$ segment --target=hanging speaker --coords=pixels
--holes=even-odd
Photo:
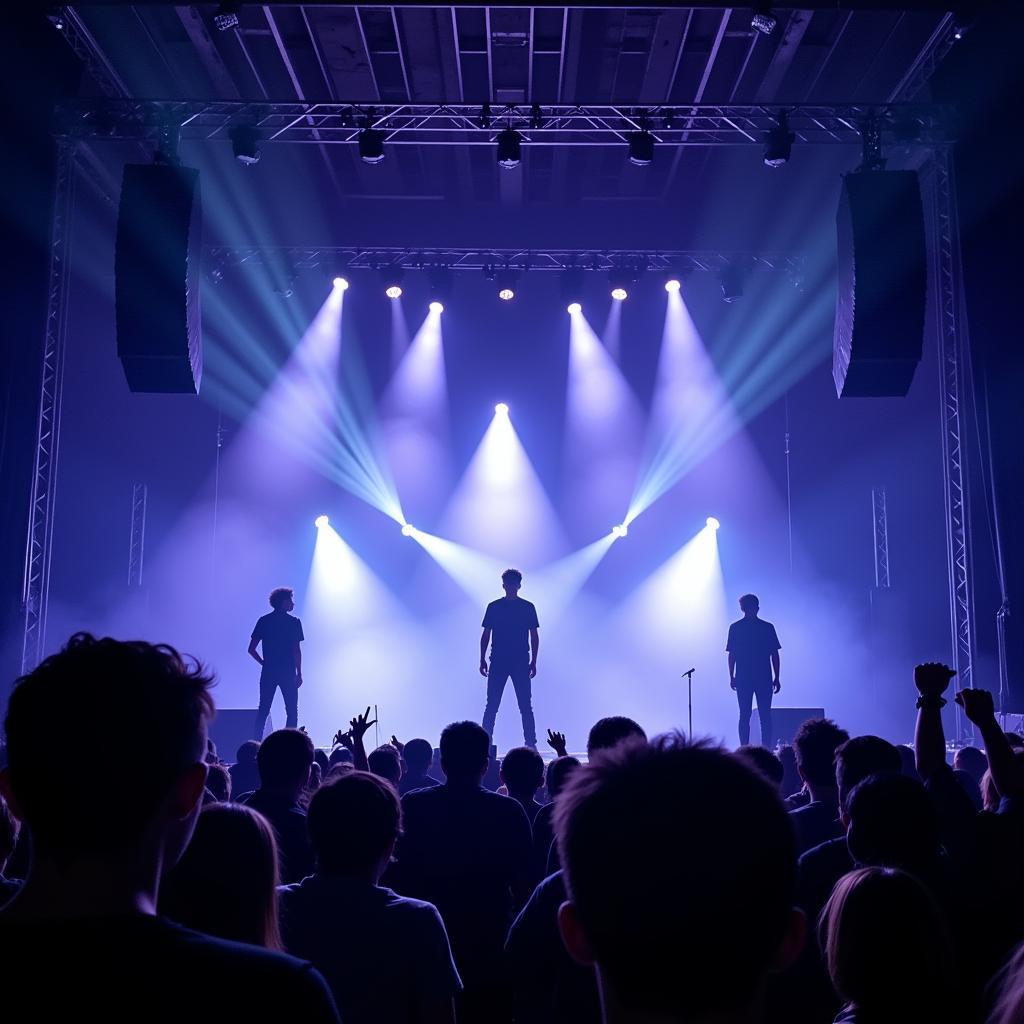
[[[166,165],[125,165],[118,216],[115,257],[115,299],[118,354],[131,392],[198,393],[202,370],[199,292],[199,275],[201,256],[201,208],[198,170]]]
[[[922,354],[927,290],[927,265],[922,202],[917,174],[912,171],[864,171],[844,176],[837,217],[838,261],[838,292],[834,334],[833,375],[839,397],[905,397]]]

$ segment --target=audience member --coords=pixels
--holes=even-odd
[[[270,733],[261,743],[257,757],[261,787],[243,800],[246,805],[261,813],[273,827],[278,847],[281,881],[287,883],[300,880],[313,871],[313,856],[306,829],[306,812],[301,801],[309,781],[313,754],[313,744],[307,734],[297,729],[281,729]]]
[[[309,829],[317,860],[316,873],[279,891],[286,949],[313,963],[329,982],[345,1024],[454,1024],[454,999],[461,986],[451,953],[445,928],[437,909],[429,903],[403,897],[378,883],[393,854],[402,825],[401,805],[392,785],[377,775],[354,770],[325,784],[312,798],[308,811]]]
[[[735,753],[757,770],[782,794],[782,787],[784,779],[785,771],[782,761],[776,754],[762,746],[749,744],[738,747]]]
[[[804,941],[805,916],[793,906],[796,863],[791,826],[776,791],[761,775],[738,758],[706,743],[687,743],[677,735],[651,743],[623,743],[574,773],[558,801],[555,826],[570,899],[559,909],[559,925],[566,946],[577,960],[596,969],[605,1024],[644,1021],[675,1022],[713,1020],[722,1024],[760,1021],[767,975],[792,963]]]
[[[910,1021],[954,1024],[960,1018],[953,946],[946,921],[928,890],[910,874],[889,868],[871,867],[851,872],[838,882],[821,918],[820,938],[832,984],[845,1004],[835,1021],[845,1024],[901,1024]]]
[[[919,779],[916,764],[915,752],[913,746],[905,744],[901,744],[896,747],[901,760],[901,772],[909,778]]]
[[[400,797],[416,789],[435,787],[440,784],[438,779],[429,774],[433,760],[433,750],[430,744],[426,739],[416,738],[404,743],[403,752],[405,763],[405,772],[399,784],[399,791]]]
[[[227,766],[218,762],[209,764],[206,786],[207,790],[217,802],[228,802],[231,798],[231,776]]]
[[[535,797],[543,781],[545,768],[543,759],[536,749],[524,746],[510,749],[502,760],[500,770],[501,783],[506,787],[509,796],[517,801],[523,808],[532,824],[541,804]]]
[[[259,788],[260,778],[257,760],[260,743],[256,740],[248,740],[239,747],[236,753],[236,763],[230,766],[231,782],[231,790],[236,801]]]
[[[22,891],[0,913],[0,961],[3,965],[3,1009],[10,1020],[186,1021],[198,1018],[255,1020],[294,1017],[307,1023],[338,1020],[326,983],[309,965],[280,954],[200,935],[155,915],[160,879],[187,847],[200,807],[207,771],[205,760],[207,724],[213,713],[209,675],[170,647],[74,635],[64,649],[17,682],[9,702],[5,726],[10,759],[0,786],[13,811],[33,830],[33,862]],[[89,738],[89,756],[72,770],[49,749],[51,736]],[[123,771],[123,742],[144,736],[147,753],[128,774]]]
[[[20,824],[10,811],[5,799],[0,794],[0,908],[17,894],[21,886],[21,880],[5,878],[4,871],[17,843],[20,828]]]
[[[810,797],[809,803],[790,811],[796,838],[798,855],[840,834],[838,795],[834,763],[836,748],[849,739],[849,734],[829,719],[806,720],[797,731],[794,742],[798,772]]]
[[[783,766],[784,775],[781,789],[788,811],[810,802],[807,795],[797,769],[795,750],[791,744],[780,744],[777,750],[777,755]]]
[[[204,807],[197,820],[192,840],[178,864],[167,873],[160,888],[159,913],[187,927],[210,935],[276,950],[282,949],[278,925],[276,891],[279,879],[276,841],[270,824],[259,812],[245,805],[221,803]]]
[[[370,752],[367,757],[369,772],[387,780],[397,791],[402,777],[402,766],[399,752],[392,744],[385,744]]]
[[[554,801],[558,793],[563,787],[571,772],[580,766],[580,760],[569,755],[563,755],[556,758],[547,765],[545,776],[545,786],[548,802],[538,809],[532,824],[535,874],[538,880],[558,870],[557,849],[554,843],[553,821]]]
[[[954,755],[953,764],[954,769],[963,771],[970,775],[980,786],[982,778],[988,768],[988,760],[985,753],[977,747],[968,745],[958,749]]]
[[[596,751],[603,751],[611,749],[624,740],[637,738],[646,741],[646,734],[640,725],[630,718],[623,716],[610,716],[598,720],[591,729],[588,735],[587,746],[588,758],[592,757]]]
[[[502,953],[505,937],[515,911],[529,897],[532,874],[531,826],[521,806],[514,800],[484,790],[481,783],[488,766],[489,737],[484,729],[474,722],[460,722],[447,726],[441,735],[441,755],[446,784],[409,793],[403,798],[404,830],[390,879],[396,892],[433,903],[442,915],[465,989],[459,1000],[459,1020],[465,1024],[481,1020],[493,1024],[508,1019],[509,1003]]]

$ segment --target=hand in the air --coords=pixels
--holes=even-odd
[[[350,720],[350,731],[353,741],[357,742],[361,740],[370,726],[376,724],[376,719],[372,721],[369,720],[370,707],[367,707],[366,711],[363,715],[358,715]]]
[[[915,684],[922,697],[941,697],[955,674],[955,670],[941,663],[924,663],[915,667],[914,674]]]
[[[956,703],[962,707],[967,717],[973,724],[981,726],[993,720],[995,716],[992,692],[983,689],[967,688],[958,692],[955,697]]]
[[[334,744],[343,746],[349,750],[353,750],[353,741],[351,733],[347,731],[338,730],[334,738]]]
[[[404,751],[404,744],[393,734],[389,743],[402,755]]]
[[[563,733],[547,729],[547,741],[558,757],[567,756],[566,742],[566,738]]]

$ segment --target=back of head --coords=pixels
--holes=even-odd
[[[5,725],[9,760],[9,784],[23,820],[31,827],[35,854],[70,861],[85,857],[101,857],[136,847],[183,772],[206,758],[206,725],[214,712],[208,689],[212,679],[201,666],[166,645],[99,639],[80,632],[61,650],[17,682],[9,702]],[[53,737],[77,737],[89,742],[88,769],[69,771],[65,759],[53,755]],[[123,742],[133,738],[144,744],[147,752],[127,774],[123,769]]]
[[[396,748],[388,743],[377,748],[368,755],[367,759],[370,772],[389,781],[392,785],[397,787],[401,779],[402,770],[400,756]]]
[[[165,876],[160,889],[160,913],[190,928],[222,938],[277,949],[281,948],[277,916],[278,854],[273,829],[261,814],[245,805],[222,803],[209,805],[200,813],[191,842],[177,865]]]
[[[478,782],[487,766],[489,758],[490,739],[486,731],[477,722],[461,721],[449,725],[443,730],[440,740],[441,760],[442,768],[449,782]]]
[[[275,611],[282,609],[290,602],[294,601],[294,591],[288,587],[278,587],[271,591],[268,599],[271,606]]]
[[[303,787],[308,780],[314,749],[312,741],[307,734],[297,729],[286,728],[274,731],[262,741],[257,756],[262,789],[291,789]]]
[[[566,782],[574,770],[580,767],[581,762],[575,756],[565,755],[556,758],[547,765],[545,780],[545,785],[549,797],[552,801],[564,787]]]
[[[257,756],[260,746],[260,742],[256,740],[247,740],[239,746],[236,752],[236,763],[249,765],[250,764],[255,765],[257,760]]]
[[[791,924],[796,866],[794,839],[785,809],[769,782],[740,759],[706,742],[690,744],[678,735],[622,744],[574,772],[556,802],[555,823],[559,852],[575,916],[605,982],[622,1006],[672,1019],[696,1019],[746,1004],[768,971]]]
[[[932,871],[940,852],[940,833],[934,805],[921,782],[902,775],[885,773],[870,776],[855,786],[848,798],[846,809],[849,825],[847,840],[850,852],[855,861],[862,865],[896,867],[926,876]]]
[[[839,745],[835,751],[835,776],[838,789],[841,808],[845,806],[846,797],[859,782],[871,775],[889,772],[898,774],[901,770],[900,756],[895,746],[882,738],[872,735],[856,736]]]
[[[209,765],[206,784],[208,789],[218,801],[225,802],[231,799],[231,776],[227,767],[219,763]]]
[[[759,600],[756,595],[747,593],[739,598],[739,606],[744,613],[756,613],[759,609]]]
[[[623,716],[609,716],[601,719],[593,725],[589,733],[587,743],[588,758],[598,751],[611,749],[624,740],[634,738],[646,740],[646,734],[640,725],[630,718]]]
[[[771,751],[759,745],[743,745],[736,749],[736,755],[750,764],[764,776],[777,790],[781,787],[785,771],[782,761]]]
[[[400,801],[393,787],[387,781],[372,773],[353,770],[348,770],[325,781],[313,796],[308,809],[308,829],[320,872],[329,875],[362,875],[378,866],[383,867],[383,859],[393,846],[401,831],[402,818]]]
[[[540,787],[544,776],[544,760],[537,751],[529,747],[521,746],[509,750],[501,761],[501,778],[511,793],[533,796]]]
[[[425,774],[429,771],[433,758],[433,750],[429,741],[421,738],[415,738],[408,741],[404,747],[403,754],[408,772],[415,775]]]
[[[889,868],[869,867],[845,875],[836,885],[821,917],[820,938],[832,984],[843,999],[864,1011],[866,1018],[935,1020],[929,1009],[950,1010],[950,999],[954,994],[954,953],[944,918],[925,886],[910,874]]]
[[[973,746],[964,746],[954,754],[953,768],[965,771],[979,784],[988,767],[988,760],[986,754],[978,748]]]
[[[824,787],[835,786],[835,775],[834,760],[836,748],[849,739],[849,734],[828,718],[807,719],[798,729],[793,741],[798,768],[802,777],[809,785]]]

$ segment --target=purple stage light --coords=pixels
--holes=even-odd
[[[625,300],[628,294],[625,288],[620,287],[612,288],[611,296],[614,300],[621,301]]]
[[[314,519],[314,524],[317,529],[320,529],[329,525],[329,517],[325,514],[321,514]]]
[[[665,290],[671,293],[679,292],[681,287],[681,282],[675,278],[671,278],[665,284]]]
[[[504,301],[509,301],[513,299],[515,295],[515,293],[513,289],[509,287],[505,287],[498,291],[498,298]]]
[[[567,307],[567,312],[571,315],[578,315],[582,312],[582,308],[581,304],[577,302],[572,302]]]
[[[507,404],[502,402],[495,405],[495,414],[505,416],[509,415],[509,408]]]
[[[333,279],[333,287],[342,291],[347,290],[349,286],[349,282],[344,277],[338,276]]]
[[[443,304],[439,301],[431,301],[428,308],[431,313],[439,314],[443,312],[444,308]]]
[[[399,298],[402,294],[402,289],[397,283],[389,286],[385,289],[385,293],[388,298],[395,299]]]
[[[711,530],[715,531],[719,530],[721,524],[718,519],[712,516],[708,516],[706,520],[706,526]]]

